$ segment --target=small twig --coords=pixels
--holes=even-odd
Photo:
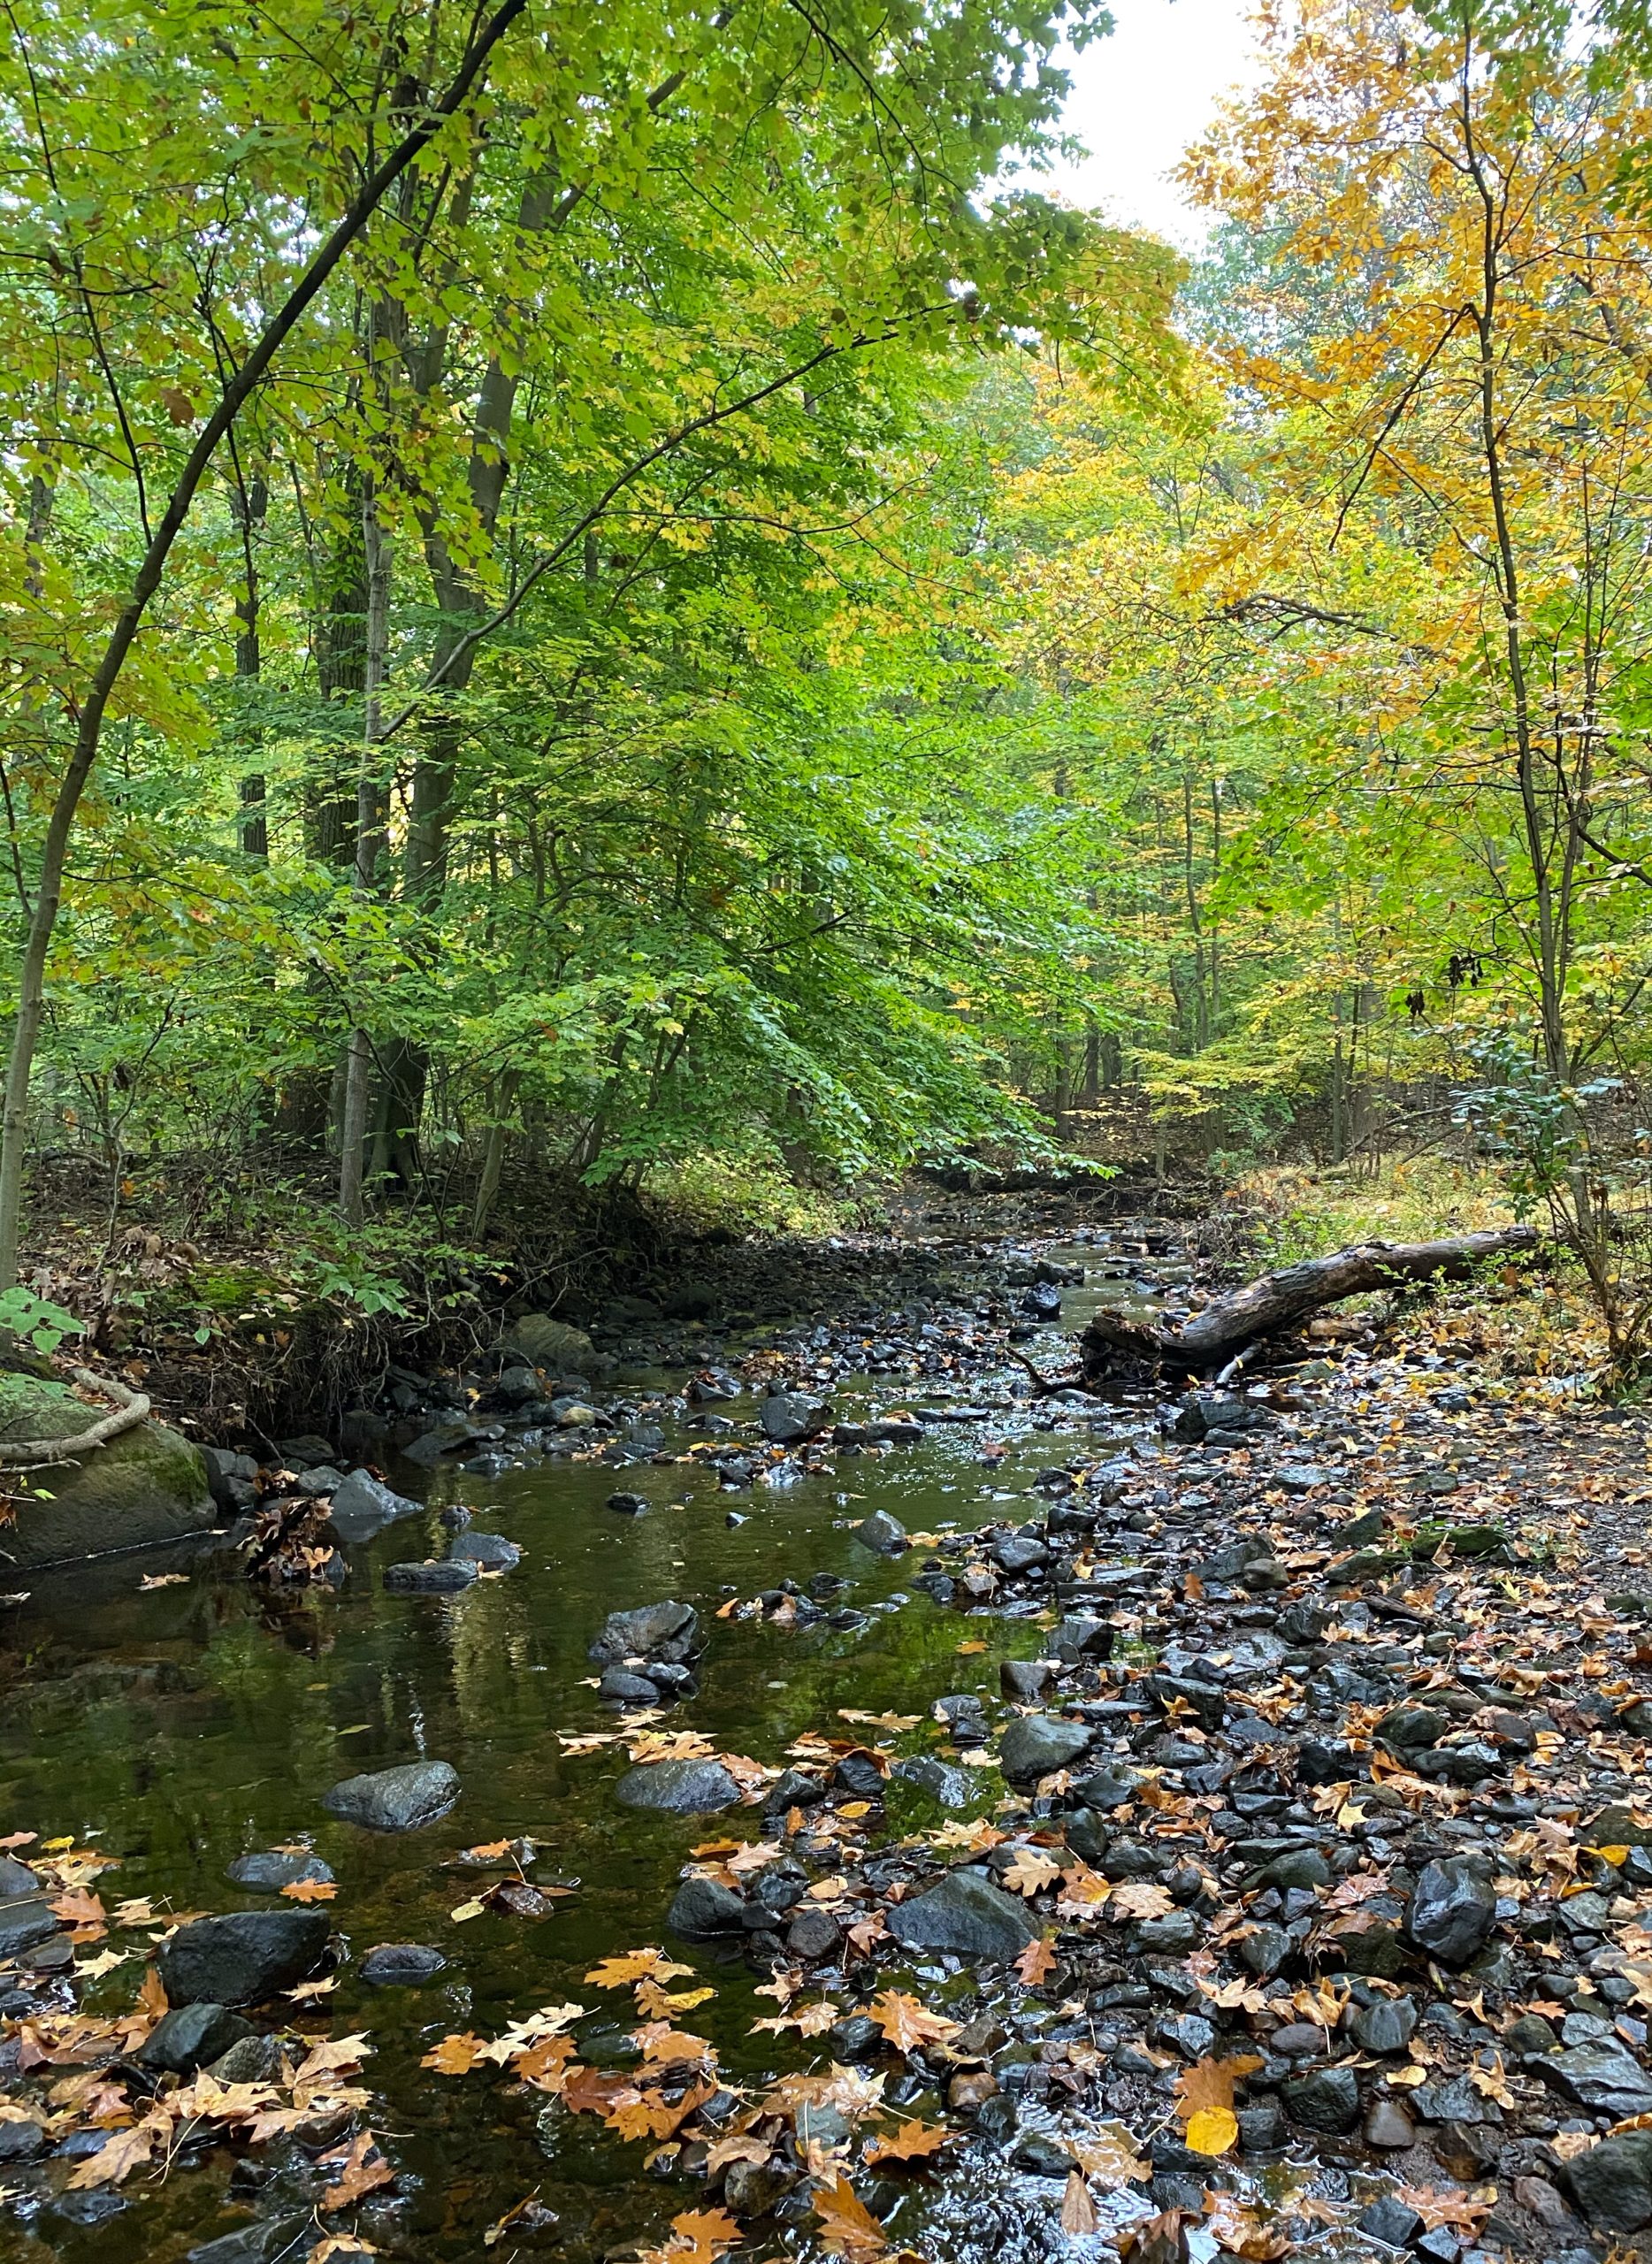
[[[1007,1356],[1024,1368],[1037,1386],[1042,1395],[1049,1395],[1070,1388],[1080,1388],[1075,1378],[1051,1380],[1043,1375],[1029,1359],[1013,1348],[1006,1347]]]

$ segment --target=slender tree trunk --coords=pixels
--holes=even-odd
[[[244,709],[237,719],[247,755],[256,759],[262,739],[260,726],[249,710],[261,672],[261,589],[256,542],[268,511],[268,482],[260,472],[245,478],[231,434],[234,481],[231,492],[231,512],[242,544],[243,588],[236,605],[235,674]],[[241,850],[244,855],[264,861],[268,857],[267,785],[261,766],[243,772],[240,785]]]
[[[493,1114],[487,1131],[481,1171],[474,1201],[471,1224],[473,1235],[479,1239],[486,1230],[499,1189],[508,1135],[507,1119],[513,1105],[519,1080],[517,1072],[505,1071],[495,1080],[493,1101]]]
[[[355,891],[363,899],[372,894],[377,882],[382,830],[382,794],[378,771],[383,721],[383,693],[387,662],[391,556],[389,539],[382,524],[377,482],[371,479],[364,484],[363,521],[366,582],[363,722],[356,807]],[[368,1128],[372,1050],[368,1029],[359,1025],[352,1030],[347,1050],[340,1130],[340,1209],[348,1224],[360,1225],[363,1211],[363,1171]]]

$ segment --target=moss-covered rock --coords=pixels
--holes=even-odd
[[[73,1461],[15,1475],[5,1482],[17,1493],[13,1522],[0,1529],[0,1563],[20,1571],[184,1536],[210,1528],[215,1518],[203,1459],[198,1449],[175,1431],[151,1419]],[[0,1373],[0,1442],[65,1436],[81,1433],[98,1419],[98,1412],[58,1381],[12,1372]]]
[[[554,1373],[587,1373],[595,1354],[593,1341],[585,1332],[543,1313],[528,1313],[509,1325],[501,1341],[504,1348],[523,1357],[532,1365]]]

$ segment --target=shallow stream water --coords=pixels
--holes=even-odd
[[[535,2142],[535,2099],[512,2099],[485,2072],[455,2082],[418,2069],[419,2055],[450,2031],[492,2034],[535,2007],[573,1999],[627,2020],[627,1999],[604,2000],[583,1978],[598,1957],[661,1941],[677,1871],[691,1848],[742,1817],[653,1819],[615,1804],[623,1746],[568,1755],[559,1739],[616,1727],[596,1700],[586,1648],[608,1611],[670,1596],[695,1604],[711,1633],[697,1696],[666,1719],[769,1764],[804,1731],[842,1735],[842,1707],[922,1716],[904,1750],[939,1740],[927,1709],[945,1691],[997,1692],[999,1658],[1036,1654],[1035,1625],[1012,1616],[961,1619],[907,1586],[917,1561],[874,1557],[852,1538],[852,1524],[881,1505],[915,1532],[1038,1513],[1034,1472],[1077,1451],[1095,1460],[1151,1438],[1151,1410],[1120,1407],[1061,1426],[1002,1378],[966,1387],[987,1419],[933,1425],[922,1444],[839,1461],[832,1475],[731,1494],[692,1466],[556,1462],[486,1479],[455,1471],[389,1472],[429,1509],[354,1551],[345,1587],[272,1598],[251,1590],[221,1558],[149,1552],[45,1577],[0,1617],[0,1829],[93,1839],[122,1866],[99,1883],[107,1901],[144,1895],[177,1912],[271,1906],[225,1879],[238,1855],[309,1839],[340,1882],[330,1913],[349,1951],[325,2012],[333,2035],[366,2030],[375,2048],[361,2076],[390,2106],[382,2136],[403,2173],[385,2244],[420,2258],[479,2257],[483,2229],[531,2191],[560,2214],[555,2252],[584,2259],[654,2237],[696,2189],[646,2174],[643,2153],[581,2117],[549,2160]],[[0,2224],[0,2258],[126,2264],[170,2258],[247,2220],[245,2199],[226,2194],[227,2153],[154,2185],[138,2179],[103,2216],[81,2195]],[[434,1826],[380,1838],[329,1818],[320,1798],[341,1777],[424,1756],[451,1762],[464,1786],[458,1806]],[[379,1583],[385,1563],[444,1553],[437,1511],[455,1500],[524,1549],[520,1568],[448,1598],[386,1595]],[[748,2033],[772,2007],[745,1965],[672,1946],[718,1992],[694,2021],[718,2045],[730,2079],[818,2053]],[[463,1847],[520,1835],[541,1845],[534,1878],[577,1885],[543,1920],[450,1915],[475,1889],[477,1875],[446,1867]],[[868,1624],[852,1633],[714,1618],[720,1602],[819,1572],[845,1575]],[[432,1944],[450,1963],[427,1989],[373,1990],[356,1977],[361,1954],[379,1941]],[[946,2253],[966,2255],[1002,2205],[962,2173],[932,2207]],[[881,1376],[832,1391],[840,1415],[936,1401],[935,1385]],[[1067,1296],[1067,1324],[1133,1291],[1128,1270]],[[88,1990],[90,2009],[127,2004],[142,1968],[134,1961]],[[608,1387],[635,1405],[681,1387],[683,1376],[633,1373]],[[619,1516],[605,1504],[620,1482],[650,1501],[645,1516]],[[1067,1347],[1052,1331],[1027,1346],[1035,1361],[1059,1365]],[[175,1568],[187,1581],[145,1590],[140,1580]],[[1013,2251],[1016,2205],[990,2244]],[[667,1421],[674,1447],[696,1435]]]

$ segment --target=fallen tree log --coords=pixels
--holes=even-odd
[[[1520,1227],[1418,1243],[1366,1243],[1278,1270],[1212,1301],[1178,1329],[1161,1330],[1102,1312],[1094,1317],[1079,1339],[1085,1377],[1092,1380],[1122,1363],[1207,1371],[1222,1367],[1252,1343],[1304,1319],[1321,1307],[1362,1293],[1435,1279],[1459,1279],[1489,1257],[1530,1253],[1542,1239],[1534,1229]]]
[[[0,1441],[0,1471],[25,1469],[61,1463],[96,1449],[148,1419],[151,1404],[149,1396],[134,1392],[114,1380],[103,1378],[79,1365],[71,1370],[73,1380],[85,1390],[96,1392],[115,1402],[115,1411],[99,1419],[78,1434],[52,1439]]]

